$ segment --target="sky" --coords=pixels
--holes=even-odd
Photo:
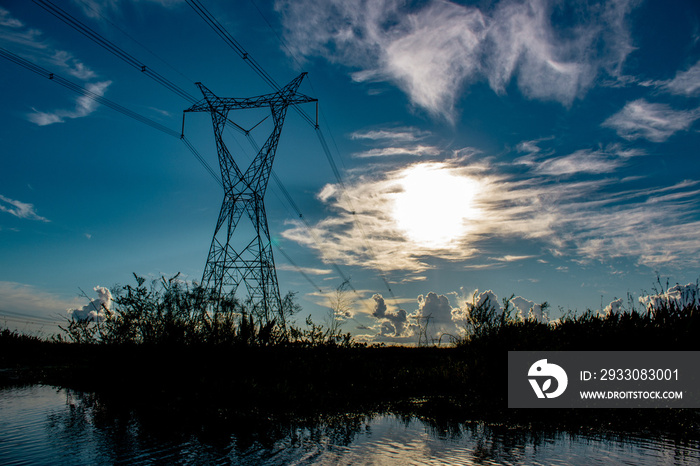
[[[432,338],[460,332],[459,317],[478,300],[513,298],[519,312],[541,314],[541,303],[550,321],[570,311],[598,310],[652,293],[655,283],[695,283],[700,275],[700,4],[694,0],[534,1],[416,1],[250,0],[238,2],[200,0],[208,11],[279,86],[308,71],[298,91],[319,100],[319,128],[329,149],[325,152],[314,128],[295,111],[288,111],[273,168],[281,186],[271,182],[264,201],[273,242],[291,259],[274,250],[281,293],[295,292],[305,314],[320,322],[328,318],[328,299],[348,276],[350,280],[342,328],[364,341],[415,342],[422,321]],[[223,195],[220,186],[179,138],[183,111],[193,103],[152,78],[155,72],[199,100],[198,81],[220,97],[250,97],[274,91],[184,0],[77,0],[60,2],[61,9],[148,68],[145,73],[76,31],[35,2],[0,0],[0,48],[163,127],[154,128],[14,63],[0,56],[0,316],[0,324],[49,333],[72,309],[82,313],[91,300],[104,301],[110,287],[135,283],[133,273],[152,280],[177,274],[189,281],[200,281]],[[215,172],[219,170],[210,117],[204,113],[189,113],[184,134]],[[229,115],[262,145],[272,128],[260,111],[238,111]],[[224,140],[241,167],[246,168],[256,152],[242,134],[230,130]],[[305,103],[300,109],[315,120],[315,105]]]

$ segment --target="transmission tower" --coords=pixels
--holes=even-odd
[[[263,201],[288,106],[317,101],[296,91],[307,73],[303,73],[275,93],[248,98],[219,98],[201,83],[196,83],[205,97],[184,112],[207,112],[211,114],[224,192],[224,198],[216,225],[202,279],[202,285],[215,291],[219,297],[234,295],[243,283],[250,299],[263,310],[266,319],[270,319],[270,313],[280,309],[281,301],[272,251],[272,245]],[[265,108],[270,108],[274,129],[244,174],[239,168],[223,140],[223,133],[230,110]],[[233,243],[234,233],[238,228],[238,233]],[[241,223],[249,223],[252,230]]]

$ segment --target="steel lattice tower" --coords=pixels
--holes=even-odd
[[[273,256],[271,240],[263,201],[287,109],[291,105],[317,101],[296,91],[307,73],[303,73],[275,93],[248,98],[219,98],[203,85],[196,83],[205,97],[184,112],[207,112],[211,114],[224,191],[224,197],[211,244],[202,279],[202,285],[213,290],[221,297],[227,294],[234,295],[241,285],[245,284],[248,295],[256,305],[260,305],[267,319],[272,311],[279,310],[281,302]],[[272,132],[245,172],[242,173],[223,140],[223,133],[230,110],[264,108],[269,106],[274,126]],[[236,248],[231,239],[242,221],[250,221],[252,235],[240,228],[246,238],[236,237]]]

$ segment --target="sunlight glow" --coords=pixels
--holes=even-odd
[[[480,183],[475,179],[456,174],[454,170],[440,163],[425,163],[414,165],[403,171],[397,181],[402,190],[394,195],[394,206],[392,215],[399,229],[403,231],[408,239],[423,247],[434,248],[446,248],[457,247],[457,241],[465,236],[469,230],[469,223],[478,220],[481,215],[480,209],[475,206],[475,199],[480,190]]]

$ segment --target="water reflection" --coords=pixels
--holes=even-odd
[[[107,463],[228,464],[511,464],[583,465],[594,464],[698,464],[700,460],[700,443],[696,440],[675,440],[661,436],[641,436],[613,434],[572,434],[564,432],[532,432],[527,429],[480,423],[439,423],[433,420],[387,414],[328,416],[318,416],[311,419],[274,419],[258,416],[215,423],[205,423],[174,419],[165,413],[136,413],[112,400],[108,403],[93,394],[42,386],[0,389],[0,464],[37,464],[56,463],[79,464]]]

